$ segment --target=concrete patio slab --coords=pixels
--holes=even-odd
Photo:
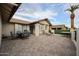
[[[64,37],[61,35],[44,35],[36,36],[38,37],[31,35],[33,36],[28,37],[30,38],[28,39],[20,40],[22,39],[14,40],[3,40],[2,43],[2,48],[0,49],[0,53],[4,53],[4,56],[6,54],[12,56],[75,56],[76,54],[76,50],[75,46],[71,40],[70,38]]]

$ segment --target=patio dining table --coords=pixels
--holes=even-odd
[[[23,33],[22,32],[18,32],[17,34],[18,38],[22,38],[21,39],[23,38]]]
[[[22,32],[18,31],[17,34],[18,38],[22,38],[20,39],[24,38],[28,38],[30,34],[28,31]]]

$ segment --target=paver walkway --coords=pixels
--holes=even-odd
[[[32,35],[29,39],[20,40],[22,39],[14,40],[3,40],[2,43],[2,48],[0,49],[0,53],[4,53],[8,55],[17,56],[69,56],[73,55],[71,56],[76,55],[76,50],[75,46],[71,40],[70,38],[67,38],[60,35],[41,35],[37,37]]]

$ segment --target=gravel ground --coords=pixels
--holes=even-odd
[[[70,38],[64,37],[60,35],[41,35],[37,37],[32,35],[32,36],[29,37],[29,39],[22,39],[24,40],[20,39],[11,40],[9,39],[10,40],[6,39],[8,40],[3,40],[2,42],[2,46],[0,50],[0,55],[4,55],[15,56],[75,56],[76,54],[76,50],[75,46],[71,40]]]

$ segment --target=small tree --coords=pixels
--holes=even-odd
[[[71,23],[71,27],[70,31],[74,31],[74,24],[75,12],[74,14],[75,10],[77,10],[79,7],[79,5],[73,5],[71,6],[70,4],[70,8],[69,8],[65,11],[69,11],[71,14],[70,15]]]

